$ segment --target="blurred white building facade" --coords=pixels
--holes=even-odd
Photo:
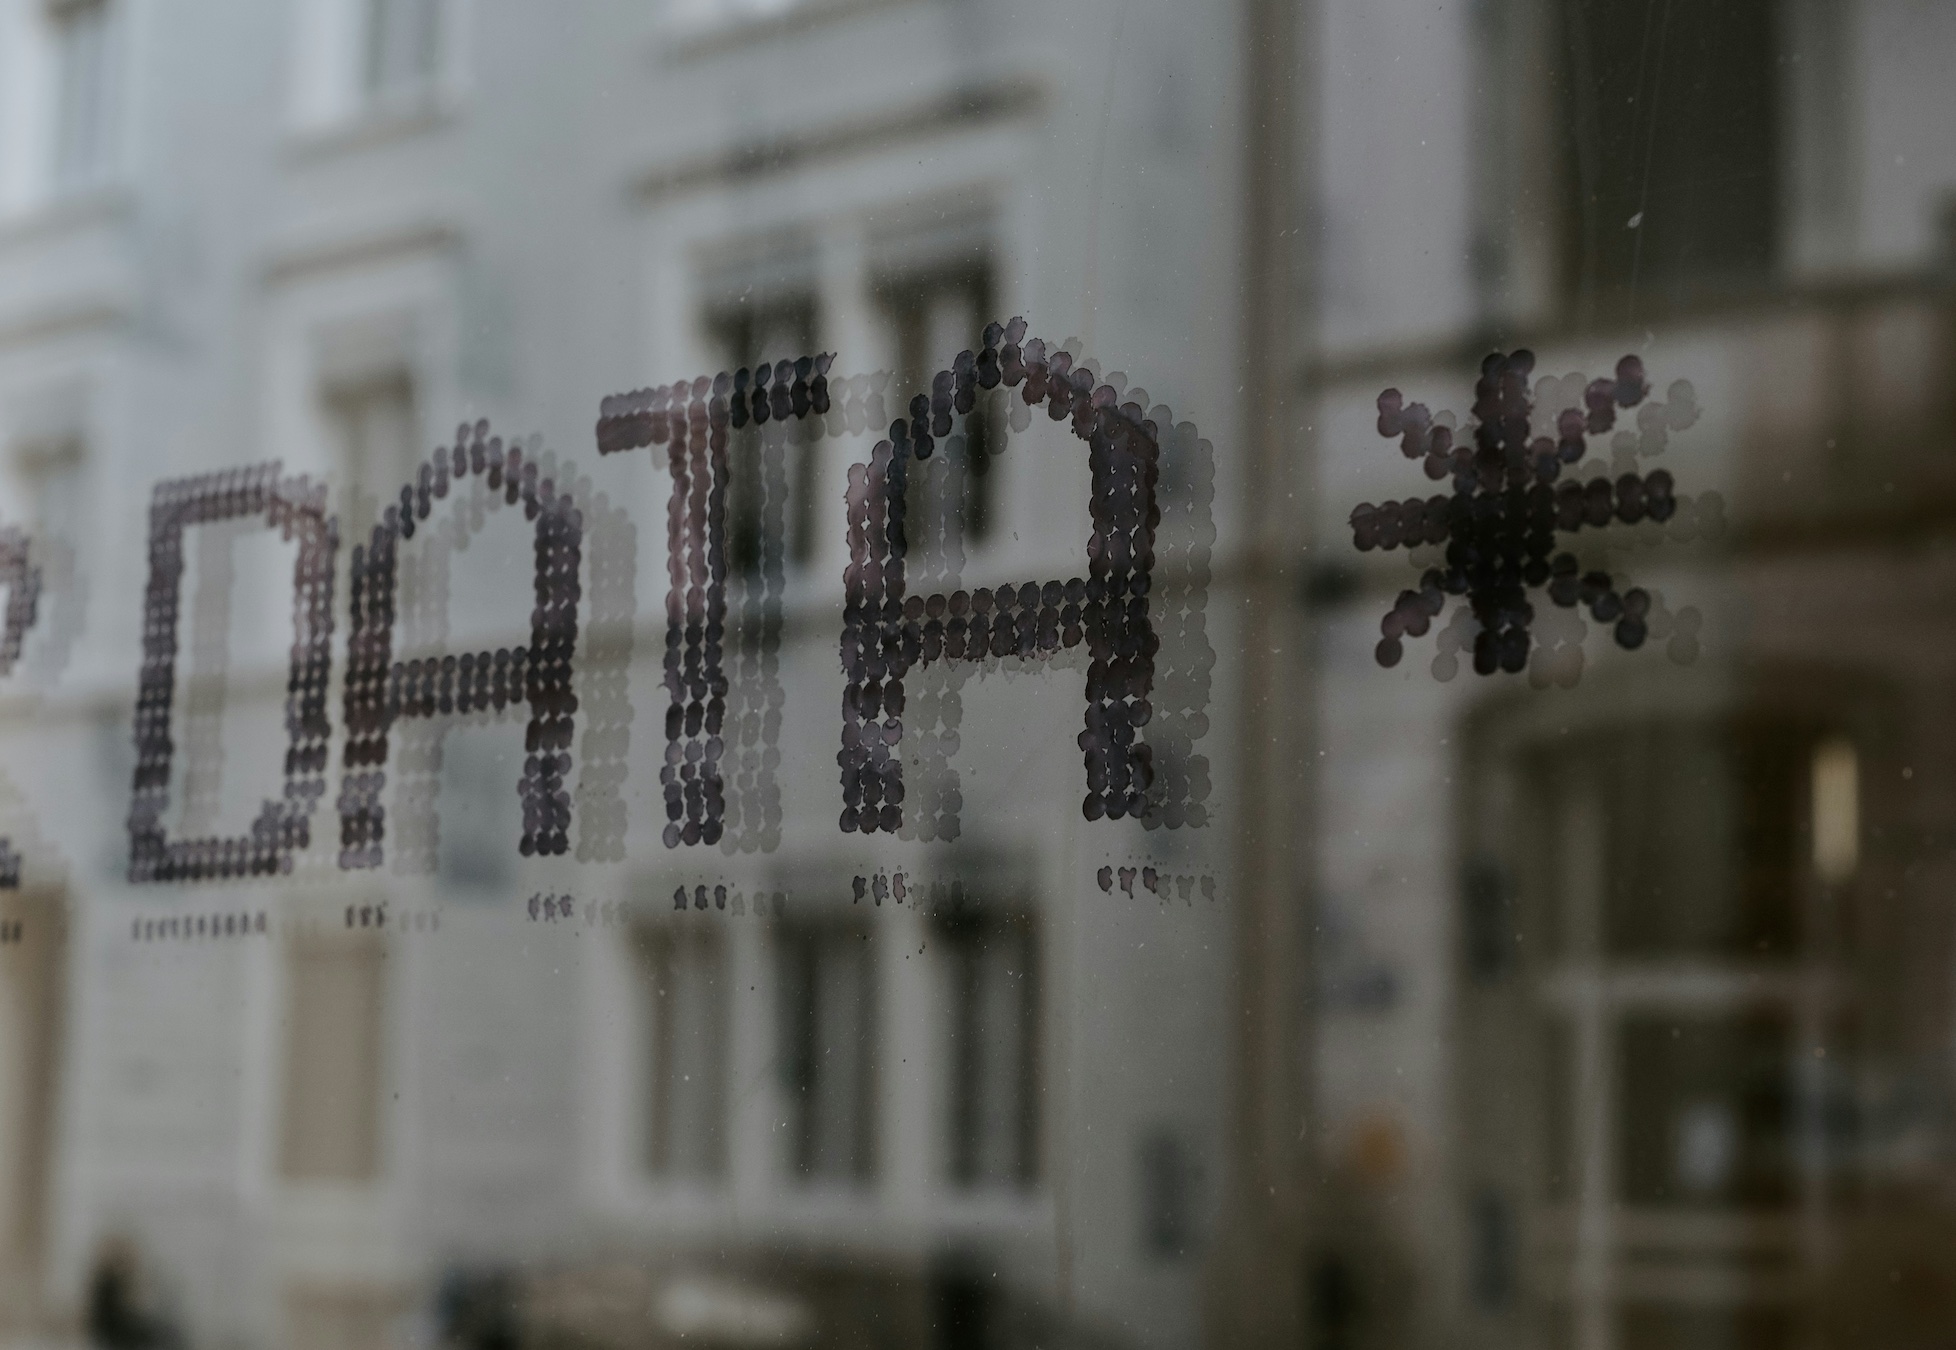
[[[6,1026],[7,1325],[23,1344],[181,1333],[194,1345],[493,1344],[497,1317],[628,1343],[796,1344],[819,1329],[895,1344],[1002,1344],[1037,1335],[1166,1347],[1201,1334],[1204,1245],[1218,1210],[1227,1038],[1230,678],[1219,671],[1197,760],[1208,821],[1179,831],[1081,820],[1080,665],[994,674],[941,688],[963,804],[955,837],[866,841],[836,829],[845,475],[873,435],[798,442],[756,525],[755,567],[775,569],[774,646],[739,645],[731,741],[750,753],[726,847],[662,845],[666,473],[644,453],[600,462],[591,435],[603,395],[826,349],[838,375],[889,375],[890,417],[991,320],[1017,314],[1226,445],[1236,416],[1237,41],[1231,17],[1159,7],[888,3],[525,6],[470,0],[311,0],[174,9],[140,0],[8,1],[0,20],[0,405],[8,518],[43,540],[41,615],[2,699],[24,931]],[[483,715],[398,746],[386,868],[337,870],[338,740],[311,847],[277,884],[131,887],[126,830],[150,492],[157,481],[270,461],[330,483],[342,527],[335,667],[344,665],[346,554],[451,427],[484,418],[551,464],[588,513],[584,656],[616,673],[608,722],[575,752],[618,764],[606,801],[624,827],[558,861],[517,856],[520,717]],[[173,830],[241,833],[281,769],[291,544],[264,530],[200,528],[186,549]],[[1084,449],[1035,427],[954,505],[967,586],[1082,570],[1089,524]],[[408,567],[401,603],[428,655],[523,639],[532,553],[527,526],[476,501]],[[1223,534],[1239,486],[1227,464],[1173,487]],[[1162,894],[1099,886],[1101,868],[1158,867]],[[1211,599],[1206,640],[1226,651],[1232,605]],[[711,908],[673,914],[675,886]]]

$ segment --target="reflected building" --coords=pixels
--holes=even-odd
[[[1940,710],[1952,396],[1947,62],[1956,20],[1903,0],[1552,0],[1184,5],[1162,0],[679,0],[558,12],[490,0],[293,0],[286,5],[0,0],[0,520],[29,529],[42,585],[32,631],[0,681],[0,918],[0,1341],[25,1346],[1259,1345],[1757,1348],[1927,1344],[1956,1318],[1948,1266],[1950,927],[1941,904],[1950,764]],[[844,634],[852,480],[890,424],[1011,315],[1157,425],[1147,818],[1087,819],[1086,653],[1037,636],[1048,581],[1092,575],[1093,475],[1064,411],[977,397],[881,510],[905,520],[909,597],[1024,588],[1029,658],[931,659],[874,696],[897,734],[903,801],[843,787]],[[1381,669],[1379,617],[1445,549],[1355,550],[1351,509],[1445,491],[1376,427],[1383,388],[1466,419],[1482,355],[1527,347],[1544,420],[1635,353],[1653,388],[1572,470],[1581,480],[1666,469],[1681,512],[1580,536],[1581,562],[1653,597],[1638,651],[1533,591],[1543,660],[1520,675],[1474,675],[1471,625],[1448,612]],[[249,517],[187,529],[171,616],[145,610],[155,483],[276,461],[325,488],[339,527],[327,785],[287,876],[185,886],[130,882],[130,781],[148,773],[174,839],[246,837],[287,766],[295,541]],[[563,853],[523,854],[545,770],[498,656],[532,642],[538,544],[522,482],[577,517],[579,627]],[[808,358],[832,352],[831,404],[694,436],[726,471],[676,499],[671,440],[601,457],[593,432],[608,396]],[[379,843],[339,822],[348,781],[345,634],[377,529],[399,533],[385,697],[434,712],[389,725]],[[139,765],[132,707],[146,637],[175,644],[165,756]],[[724,616],[685,594],[692,509],[719,547]],[[443,467],[491,434],[534,478]],[[689,727],[682,694],[713,645],[724,676]],[[708,746],[719,764],[719,834],[683,842],[704,803]]]
[[[318,0],[169,9],[143,0],[0,0],[0,516],[32,529],[45,589],[36,628],[0,695],[0,829],[24,861],[0,914],[27,934],[0,954],[0,1324],[9,1345],[1179,1345],[1201,1337],[1225,1186],[1234,836],[1229,568],[1211,557],[1244,486],[1221,455],[1237,424],[1238,50],[1212,14],[1176,5],[679,1],[556,12],[485,0]],[[1046,343],[1160,418],[1158,796],[1174,819],[1082,819],[1084,658],[930,666],[910,679],[904,828],[869,840],[837,830],[848,471],[992,322],[1023,313]],[[664,446],[601,460],[592,433],[607,395],[835,352],[833,415],[735,429],[716,511],[725,560],[722,837],[665,846],[669,466]],[[150,773],[171,839],[245,837],[286,767],[293,543],[258,516],[187,528],[170,605],[142,610],[154,484],[273,461],[325,488],[337,523],[330,756],[309,839],[278,879],[144,886],[129,881],[130,778]],[[964,415],[907,487],[913,587],[951,591],[1089,574],[1090,471],[1067,425],[998,397]],[[432,459],[474,442],[481,418],[579,517],[582,587],[567,852],[525,857],[526,710],[468,685],[529,637],[537,537],[512,486]],[[416,505],[437,498],[396,552],[386,699],[439,712],[392,723],[378,849],[338,820],[348,782],[346,633],[379,582],[354,568]],[[175,654],[173,694],[138,766],[131,707],[145,630]]]
[[[1317,581],[1326,763],[1321,807],[1318,1100],[1326,1190],[1314,1281],[1319,1344],[1604,1347],[1930,1344],[1953,1313],[1935,1234],[1946,1231],[1948,929],[1940,915],[1944,542],[1950,532],[1950,160],[1929,137],[1946,97],[1930,57],[1956,39],[1945,14],[1880,4],[1748,3],[1699,8],[1545,1],[1431,13],[1426,6],[1326,6],[1322,107],[1323,297],[1311,370],[1322,565]],[[1417,583],[1404,555],[1341,552],[1351,506],[1435,491],[1371,426],[1383,387],[1466,415],[1481,351],[1528,346],[1551,396],[1638,354],[1658,391],[1688,379],[1701,415],[1653,443],[1644,418],[1592,449],[1582,479],[1661,464],[1701,509],[1584,538],[1584,563],[1648,588],[1677,620],[1628,653],[1591,627],[1578,680],[1474,675],[1429,634],[1390,672],[1373,662],[1383,596]]]

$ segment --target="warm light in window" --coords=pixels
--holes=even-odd
[[[1858,861],[1859,834],[1858,761],[1854,746],[1846,740],[1829,740],[1817,746],[1812,760],[1812,831],[1814,868],[1823,881],[1836,884],[1852,876]]]

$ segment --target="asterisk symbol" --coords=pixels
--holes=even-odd
[[[1588,453],[1588,437],[1611,433],[1619,410],[1638,407],[1650,393],[1641,359],[1631,354],[1617,362],[1614,378],[1593,379],[1583,390],[1584,409],[1566,408],[1555,418],[1555,438],[1531,435],[1533,354],[1521,349],[1484,358],[1472,411],[1471,442],[1455,444],[1452,428],[1419,403],[1407,404],[1397,388],[1378,396],[1378,432],[1398,439],[1407,458],[1422,459],[1429,479],[1452,478],[1452,494],[1357,506],[1350,519],[1359,551],[1445,544],[1445,566],[1426,569],[1419,590],[1404,590],[1383,620],[1375,658],[1389,668],[1403,658],[1403,638],[1424,636],[1451,596],[1465,596],[1478,629],[1472,641],[1476,673],[1519,672],[1528,664],[1536,612],[1527,592],[1546,586],[1549,599],[1561,608],[1586,607],[1594,620],[1612,626],[1617,645],[1634,651],[1648,638],[1652,596],[1640,587],[1619,591],[1607,571],[1583,571],[1574,553],[1557,549],[1557,535],[1642,520],[1668,521],[1678,508],[1670,473],[1660,470],[1579,481],[1562,475]],[[1673,424],[1686,426],[1695,413],[1687,384],[1672,387],[1686,415]]]

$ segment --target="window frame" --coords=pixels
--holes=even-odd
[[[1040,927],[1030,907],[986,906],[932,917],[930,934],[943,950],[944,1007],[944,1127],[942,1183],[955,1194],[1026,1193],[1038,1188],[1044,1174],[1041,1092],[1043,1065],[1040,1031],[1044,998]],[[1016,1014],[1013,1163],[1004,1177],[984,1175],[982,1128],[987,1110],[975,1097],[980,1088],[972,1054],[1001,1029],[977,1025],[984,995],[981,963],[986,942],[1007,934],[1019,944],[1023,968],[1015,973],[1019,984]]]
[[[728,1075],[734,1022],[731,995],[734,963],[731,935],[718,923],[701,924],[657,918],[633,926],[631,959],[642,1025],[641,1103],[633,1155],[639,1175],[659,1188],[720,1188],[729,1183],[732,1171],[733,1120]],[[715,1079],[705,1090],[707,1114],[713,1118],[716,1133],[702,1168],[675,1167],[669,1148],[671,1083],[674,1021],[670,1016],[661,1017],[661,1000],[671,996],[655,984],[662,967],[669,979],[676,979],[681,952],[693,958],[708,957],[708,1062]]]
[[[1585,855],[1590,846],[1534,819],[1524,768],[1529,757],[1601,734],[1624,734],[1646,726],[1769,725],[1800,737],[1806,758],[1846,737],[1867,762],[1892,737],[1892,693],[1846,671],[1814,668],[1753,673],[1737,686],[1707,674],[1678,674],[1662,694],[1621,702],[1631,677],[1622,672],[1589,681],[1570,704],[1550,709],[1510,698],[1472,711],[1459,753],[1458,847],[1464,859],[1492,859],[1514,878],[1517,958],[1491,976],[1474,976],[1469,933],[1456,942],[1455,1037],[1461,1047],[1452,1071],[1461,1101],[1459,1231],[1470,1233],[1472,1198],[1497,1191],[1514,1201],[1523,1250],[1556,1253],[1557,1276],[1501,1310],[1476,1308],[1483,1317],[1510,1318],[1547,1310],[1599,1333],[1634,1307],[1680,1307],[1659,1256],[1785,1262],[1790,1273],[1812,1260],[1816,1216],[1845,1218],[1859,1160],[1825,1132],[1858,1015],[1853,986],[1840,977],[1857,957],[1833,927],[1769,961],[1715,954],[1610,954],[1602,927],[1603,880],[1589,886],[1589,921],[1543,912],[1542,895],[1557,891],[1557,853]],[[1784,1019],[1788,1197],[1765,1209],[1735,1199],[1640,1204],[1625,1192],[1625,1028],[1652,1019],[1735,1027],[1764,1017]],[[1813,858],[1802,853],[1798,905],[1809,924],[1824,901],[1839,911],[1866,897],[1866,875],[1820,890]],[[1730,1308],[1771,1307],[1772,1276],[1736,1287]],[[1554,920],[1564,929],[1559,948],[1543,932]],[[1566,805],[1572,788],[1564,782],[1549,790]],[[1532,842],[1513,828],[1532,821]]]
[[[124,93],[129,0],[47,0],[42,5],[46,47],[47,120],[43,154],[47,196],[57,199],[83,194],[112,182],[121,167]],[[89,87],[81,98],[71,84],[76,25],[88,25],[87,40],[91,41]],[[75,122],[86,104],[87,145],[74,154]]]
[[[887,997],[881,986],[878,936],[871,924],[841,913],[789,918],[775,924],[770,934],[776,995],[775,1056],[781,1103],[784,1115],[782,1177],[790,1188],[806,1191],[841,1188],[868,1192],[880,1186],[884,1174],[882,1113],[881,1028],[877,1013]],[[854,1098],[850,1165],[843,1169],[824,1171],[812,1152],[819,1146],[808,1100],[825,1086],[813,1074],[826,1056],[816,1050],[823,1018],[818,969],[810,969],[799,980],[791,965],[798,958],[817,968],[825,955],[850,949],[850,944],[860,944],[854,959],[859,982],[854,1032],[860,1049],[853,1082],[844,1086]],[[814,995],[804,1003],[797,1001],[801,987]],[[805,1010],[811,1015],[804,1028],[800,1014]]]

